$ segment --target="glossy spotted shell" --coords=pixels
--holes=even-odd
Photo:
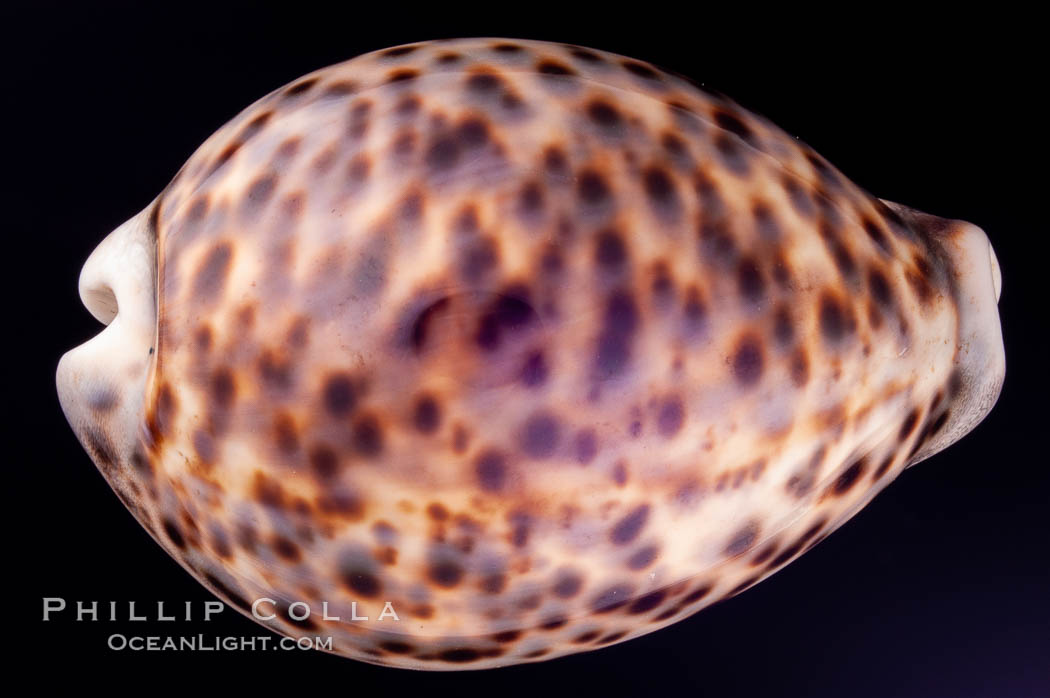
[[[477,668],[537,660],[600,647],[657,629],[758,582],[830,534],[906,467],[962,436],[992,407],[1003,375],[996,302],[1000,280],[990,247],[979,228],[884,203],[860,190],[813,151],[763,119],[642,62],[584,48],[535,42],[476,39],[412,45],[381,51],[315,72],[259,100],[207,140],[154,202],[105,241],[86,266],[80,284],[87,307],[111,326],[62,360],[58,381],[64,409],[82,442],[132,513],[181,564],[221,597],[247,612],[255,599],[274,599],[277,614],[265,624],[285,635],[332,636],[334,652],[366,661],[427,669]],[[295,621],[287,611],[298,600],[310,607],[311,617]],[[401,620],[377,618],[387,601]],[[349,622],[353,601],[369,621]]]

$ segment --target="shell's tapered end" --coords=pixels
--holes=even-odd
[[[99,334],[65,354],[57,366],[56,383],[60,402],[65,416],[79,439],[100,469],[108,473],[122,469],[129,461],[139,434],[145,388],[151,366],[156,326],[155,278],[155,236],[150,219],[151,206],[114,230],[95,249],[83,267],[79,281],[80,298],[91,314],[106,326]]]
[[[990,257],[992,278],[993,286],[997,304],[1001,296],[1002,286],[1002,276],[1000,267],[993,247],[989,244],[988,248]]]
[[[998,400],[1005,376],[1005,353],[998,309],[998,303],[1002,290],[1002,274],[996,255],[986,234],[980,227],[964,221],[947,219],[923,213],[892,202],[885,202],[904,218],[946,264],[958,313],[958,322],[949,408],[928,427],[934,432],[909,462],[913,465],[943,450],[963,437],[981,422]]]

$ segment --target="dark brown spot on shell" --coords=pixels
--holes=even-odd
[[[826,524],[826,520],[822,519],[814,524],[793,544],[782,551],[767,564],[767,569],[770,570],[780,567],[789,561],[802,551],[803,548],[809,540],[819,533]]]
[[[623,118],[619,110],[613,104],[601,99],[595,99],[586,105],[586,112],[590,120],[602,130],[605,134],[610,135],[619,136],[623,128]]]
[[[872,296],[881,307],[886,308],[890,308],[893,304],[893,295],[888,281],[884,273],[877,269],[871,268],[868,274],[868,285]]]
[[[496,633],[491,636],[493,640],[500,643],[512,643],[516,641],[521,637],[522,633],[520,630],[507,630]]]
[[[527,513],[516,511],[508,515],[508,521],[511,527],[511,543],[516,547],[524,547],[528,542],[530,536],[532,524],[532,519]]]
[[[852,334],[855,328],[854,321],[852,314],[837,297],[826,291],[820,298],[819,323],[821,332],[827,344],[837,345]]]
[[[931,282],[932,271],[928,262],[923,258],[917,256],[914,260],[916,268],[916,272],[907,272],[906,277],[913,291],[920,302],[924,304],[928,303],[932,300],[934,292]]]
[[[557,449],[561,434],[561,425],[557,417],[547,412],[540,412],[530,417],[524,424],[520,439],[521,450],[528,456],[535,459],[543,459],[551,457]]]
[[[213,163],[205,176],[205,179],[209,178],[217,171],[230,161],[240,148],[243,143],[237,142],[228,144],[221,152]]]
[[[461,152],[460,144],[452,134],[447,134],[434,139],[430,144],[425,155],[425,163],[432,173],[436,174],[451,170],[459,163]]]
[[[152,417],[150,424],[150,431],[154,442],[159,442],[170,434],[177,409],[177,402],[170,384],[164,382],[158,389]]]
[[[906,441],[913,433],[918,422],[919,416],[918,410],[914,409],[909,412],[901,426],[898,436],[899,440],[902,442]]]
[[[704,584],[682,598],[681,603],[687,605],[694,603],[707,596],[708,596],[713,589],[713,585],[709,584]]]
[[[544,194],[543,190],[538,182],[533,181],[527,183],[520,192],[518,199],[518,204],[517,208],[518,214],[526,223],[531,224],[535,222],[542,212],[544,204]]]
[[[627,613],[634,615],[645,613],[657,608],[665,600],[667,591],[663,590],[657,590],[635,600],[627,609]]]
[[[625,60],[620,63],[626,71],[637,77],[647,81],[660,82],[660,74],[650,66],[635,60]]]
[[[654,305],[660,310],[665,310],[670,307],[674,299],[675,291],[675,285],[668,266],[665,262],[658,262],[653,265],[652,272],[651,290]]]
[[[461,121],[458,126],[455,135],[459,142],[465,149],[469,150],[478,148],[486,144],[490,139],[489,128],[487,123],[478,117],[470,117]]]
[[[848,492],[862,475],[867,468],[867,459],[861,458],[849,466],[836,480],[829,489],[828,494],[835,496],[840,496]]]
[[[455,587],[460,583],[465,573],[463,568],[456,558],[439,550],[429,559],[427,567],[427,576],[436,586],[447,588]]]
[[[936,436],[945,426],[948,420],[950,412],[946,409],[936,418],[930,423],[928,436],[931,437]]]
[[[356,391],[350,376],[344,373],[340,373],[328,377],[323,387],[323,401],[326,409],[333,417],[343,417],[349,414],[355,407],[357,400]]]
[[[574,451],[577,462],[584,466],[588,464],[597,456],[598,446],[597,437],[595,433],[592,429],[584,429],[577,433],[574,440]]]
[[[583,633],[573,638],[572,642],[575,644],[586,644],[592,642],[600,636],[601,632],[598,630],[592,630]]]
[[[585,48],[576,46],[572,46],[569,51],[572,57],[587,64],[600,64],[604,62],[602,56],[595,52]]]
[[[715,123],[721,128],[735,135],[745,141],[753,140],[754,134],[750,127],[746,125],[742,119],[737,115],[725,110],[720,109],[715,111],[714,116]]]
[[[239,143],[242,144],[248,141],[263,129],[269,121],[273,114],[270,110],[260,114],[252,119],[242,130],[238,136]],[[307,89],[311,86],[307,84]]]
[[[174,522],[169,519],[165,519],[163,523],[164,533],[175,547],[179,549],[186,549],[186,541],[183,535],[182,531],[178,530],[178,526]]]
[[[576,71],[561,63],[547,58],[536,65],[537,72],[544,76],[555,77],[568,77],[576,75]]]
[[[380,57],[384,59],[393,59],[403,57],[416,51],[419,47],[415,45],[407,45],[405,46],[399,46],[384,50],[380,53]]]
[[[764,367],[764,361],[761,344],[758,338],[749,333],[739,340],[731,358],[731,367],[734,378],[742,387],[752,387],[761,379]]]
[[[524,386],[531,388],[535,388],[544,384],[548,378],[549,370],[545,357],[542,351],[536,350],[527,356],[521,370],[521,381]]]
[[[301,95],[307,92],[318,82],[318,78],[311,78],[299,81],[286,89],[282,95],[286,98],[293,98]]]
[[[660,406],[657,418],[657,428],[660,434],[666,438],[670,438],[676,435],[683,425],[685,416],[683,400],[677,396],[672,396],[665,399]]]
[[[624,584],[616,584],[605,589],[596,595],[591,602],[591,606],[594,613],[599,614],[609,613],[627,604],[631,599],[633,593],[633,589],[630,585]]]
[[[747,304],[755,308],[760,307],[765,297],[766,287],[765,279],[756,259],[749,256],[741,259],[737,267],[737,284],[739,292]]]
[[[228,278],[233,254],[231,245],[227,242],[220,242],[211,249],[200,266],[193,282],[193,295],[197,302],[206,303],[216,300],[221,296]]]
[[[350,160],[346,170],[346,177],[349,188],[351,192],[357,191],[368,178],[371,168],[371,160],[367,155],[362,153]]]
[[[754,585],[759,580],[760,574],[747,579],[731,590],[727,593],[727,597],[730,597],[740,593]]]
[[[302,557],[301,549],[295,542],[281,535],[275,535],[272,541],[272,546],[275,553],[283,559],[289,562],[298,562]]]
[[[271,172],[259,176],[251,182],[240,204],[240,214],[244,219],[249,219],[258,214],[262,209],[272,198],[277,186],[277,175]]]
[[[617,545],[625,545],[635,540],[640,534],[648,520],[650,512],[650,505],[639,505],[617,522],[610,532],[610,541]]]
[[[630,359],[632,340],[639,323],[639,314],[634,299],[625,291],[617,291],[610,295],[606,303],[602,330],[597,342],[595,368],[596,377],[600,380],[614,377],[621,373],[626,367]]]
[[[796,212],[804,219],[810,219],[816,214],[816,208],[808,189],[803,187],[799,182],[794,175],[786,175],[783,181],[784,187],[788,194],[789,199]]]
[[[753,547],[758,538],[759,530],[758,522],[752,521],[746,524],[730,538],[724,550],[724,554],[728,557],[734,557],[743,554]]]
[[[438,656],[441,660],[452,663],[467,663],[475,661],[486,656],[499,656],[503,652],[496,650],[488,650],[484,652],[473,648],[454,648],[443,650]]]
[[[668,173],[661,167],[653,166],[646,169],[643,174],[643,182],[646,194],[651,206],[657,214],[666,219],[674,219],[680,214],[680,204],[677,191],[674,182]]]
[[[895,454],[891,454],[884,458],[884,459],[872,476],[873,482],[881,479],[892,466],[894,461]]]
[[[553,594],[559,598],[568,599],[577,595],[582,588],[582,580],[578,573],[571,570],[560,570],[556,576],[552,589]]]
[[[223,410],[227,409],[232,405],[235,396],[236,388],[233,374],[229,368],[223,367],[219,367],[213,372],[209,382],[209,394],[215,406]]]
[[[540,624],[540,628],[544,630],[555,630],[564,626],[568,623],[568,619],[562,615],[556,615],[544,621]]]
[[[480,586],[481,590],[487,594],[501,594],[506,587],[507,581],[506,575],[499,573],[493,573],[485,576],[482,580]]]
[[[327,99],[336,99],[346,97],[354,93],[357,89],[357,85],[351,81],[337,81],[327,85],[322,92],[321,97]]]
[[[382,429],[377,418],[373,415],[364,415],[354,421],[352,428],[352,443],[355,451],[365,457],[376,457],[383,451],[383,436]]]
[[[309,460],[312,468],[319,478],[325,480],[334,476],[338,471],[339,463],[338,456],[332,448],[324,444],[316,444],[309,450]]]
[[[410,654],[416,651],[416,647],[409,643],[393,640],[389,640],[378,643],[380,648],[387,652],[398,655]]]
[[[702,217],[698,232],[700,258],[705,262],[719,269],[731,268],[731,264],[737,253],[736,243],[726,221],[720,218],[711,218],[702,213]]]
[[[769,560],[777,551],[777,545],[775,542],[766,546],[751,560],[750,564],[753,566],[760,566]]]
[[[397,103],[394,108],[395,113],[400,117],[407,119],[411,118],[419,112],[422,105],[422,101],[418,96],[409,94],[402,97]]]
[[[584,169],[578,175],[576,188],[578,197],[583,205],[592,209],[603,206],[608,202],[610,195],[609,187],[605,179],[598,171],[591,169]]]
[[[658,554],[659,548],[655,545],[646,545],[635,552],[626,560],[626,566],[632,570],[639,570],[644,569],[654,562]]]
[[[235,606],[247,612],[251,607],[249,603],[239,591],[234,589],[235,585],[231,583],[227,583],[211,572],[204,572],[203,576],[206,583],[213,587],[220,596],[224,597]]]
[[[774,214],[768,205],[762,202],[756,202],[752,208],[752,214],[754,218],[756,230],[758,231],[760,238],[773,243],[781,238],[781,231]]]
[[[704,331],[707,325],[707,307],[700,293],[699,289],[691,285],[686,291],[683,308],[683,326],[686,337],[693,338],[700,336]]]
[[[560,147],[554,146],[549,146],[544,153],[544,168],[548,175],[562,180],[568,176],[568,161],[564,152]]]
[[[419,397],[416,402],[413,412],[413,424],[420,433],[430,434],[434,433],[439,427],[441,422],[441,410],[440,405],[434,396],[427,394]]]
[[[407,68],[392,71],[387,78],[387,83],[403,83],[415,80],[420,74],[418,70]]]
[[[714,141],[715,149],[727,170],[741,178],[745,178],[750,175],[750,164],[745,147],[737,138],[723,133],[715,136]]]
[[[887,205],[882,201],[877,199],[872,202],[893,234],[902,239],[911,242],[916,241],[917,236],[900,215],[892,208]]]
[[[418,355],[425,350],[430,332],[431,323],[442,313],[450,307],[451,303],[450,298],[444,297],[429,304],[416,314],[408,329],[408,343]]]
[[[214,463],[216,455],[216,449],[215,442],[211,435],[205,430],[201,429],[196,429],[193,435],[193,442],[194,450],[198,457],[203,463],[208,464]]]
[[[685,142],[682,138],[672,131],[668,131],[661,136],[661,145],[667,155],[673,162],[676,168],[684,170],[692,169],[693,159]]]
[[[492,238],[485,236],[472,241],[464,246],[458,266],[462,277],[468,284],[475,284],[483,280],[498,264],[499,259],[497,246]]]
[[[479,95],[488,95],[500,91],[504,86],[503,80],[496,74],[489,72],[476,72],[468,77],[466,83],[467,89],[472,92]]]
[[[366,550],[356,547],[350,547],[341,553],[338,566],[338,574],[343,585],[355,595],[366,598],[376,598],[382,591],[382,584],[371,558]]]
[[[257,365],[259,376],[266,387],[275,391],[285,391],[292,385],[292,370],[289,362],[281,358],[272,351],[264,350],[260,355]]]
[[[507,471],[506,460],[502,453],[494,450],[488,450],[479,455],[475,463],[475,469],[479,484],[483,490],[490,492],[498,492],[502,490],[507,478]]]
[[[617,631],[605,635],[598,640],[595,644],[610,644],[618,641],[627,635],[627,631]]]
[[[623,269],[627,261],[627,250],[621,235],[614,229],[609,228],[599,232],[596,238],[595,249],[595,260],[600,269],[608,273],[616,273]]]
[[[864,219],[863,226],[865,231],[871,239],[882,252],[886,254],[891,255],[893,251],[892,247],[882,228],[874,221],[870,219]]]

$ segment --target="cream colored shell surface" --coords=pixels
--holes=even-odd
[[[755,584],[831,533],[907,466],[962,436],[991,408],[1003,376],[996,307],[998,269],[980,229],[882,202],[860,190],[818,155],[762,118],[642,62],[580,47],[514,40],[474,39],[417,44],[381,51],[312,73],[256,102],[207,140],[150,207],[106,242],[125,263],[90,261],[81,282],[87,304],[104,320],[116,319],[87,358],[65,358],[58,381],[67,415],[88,451],[137,518],[180,563],[222,597],[247,612],[255,599],[273,598],[278,613],[265,624],[286,635],[332,636],[334,652],[371,662],[428,669],[483,668],[592,649],[652,631]],[[298,600],[310,606],[310,618],[295,621],[287,611]],[[378,617],[388,601],[399,619]]]

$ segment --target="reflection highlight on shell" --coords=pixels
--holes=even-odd
[[[80,296],[106,329],[62,358],[56,379],[63,410],[82,444],[132,514],[181,565],[220,597],[246,613],[257,598],[273,599],[274,615],[263,624],[287,636],[331,636],[338,654],[380,664],[436,670],[480,668],[546,659],[638,637],[747,589],[818,543],[909,466],[944,448],[972,429],[995,404],[1005,371],[998,317],[999,269],[986,236],[972,224],[931,216],[867,195],[821,157],[762,118],[641,61],[581,47],[519,40],[470,39],[413,44],[376,52],[310,74],[258,100],[208,139],[151,204],[104,239],[82,269]],[[387,601],[401,620],[378,619]],[[349,622],[352,601],[369,622]]]

